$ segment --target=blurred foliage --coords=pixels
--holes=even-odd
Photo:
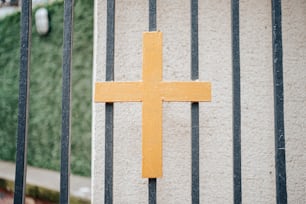
[[[47,6],[49,14],[50,26],[50,31],[48,35],[44,36],[39,36],[35,28],[34,11],[32,17],[33,21],[32,34],[31,66],[30,71],[30,106],[28,140],[28,164],[34,166],[56,170],[60,170],[60,148],[61,126],[62,70],[63,2],[56,2]],[[91,153],[91,91],[93,39],[93,1],[75,0],[74,15],[73,52],[72,83],[72,113],[71,156],[71,167],[72,173],[90,177]],[[0,139],[0,159],[11,161],[15,160],[17,129],[18,97],[19,84],[20,32],[19,13],[7,17],[0,21]]]

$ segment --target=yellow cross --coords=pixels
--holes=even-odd
[[[145,32],[143,35],[143,80],[139,82],[97,82],[95,86],[95,102],[142,102],[142,178],[157,178],[162,177],[162,105],[163,101],[192,102],[207,101],[211,101],[211,84],[208,82],[199,82],[195,81],[191,82],[166,82],[162,81],[162,32]]]

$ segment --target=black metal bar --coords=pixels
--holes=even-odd
[[[111,103],[106,103],[105,108],[105,190],[104,188],[105,194],[105,203],[107,204],[111,204],[113,201],[113,104]]]
[[[110,81],[114,80],[114,56],[115,36],[115,0],[107,0],[107,27],[106,46],[107,44],[106,51],[106,81]]]
[[[27,145],[28,123],[29,89],[30,58],[31,36],[32,25],[31,27],[32,9],[32,0],[22,0],[21,17],[21,28],[20,37],[21,41],[20,52],[20,76],[19,83],[18,120],[17,150],[16,155],[16,164],[15,181],[14,204],[24,204],[25,189],[27,166]]]
[[[149,0],[149,31],[155,31],[157,30],[156,15],[156,0]]]
[[[278,204],[287,204],[287,198],[286,175],[286,170],[285,147],[285,143],[284,120],[284,107],[283,84],[283,59],[282,46],[281,9],[281,0],[272,0],[272,35],[273,57],[273,62],[274,84],[274,109],[275,131],[275,154],[276,182],[276,199]]]
[[[233,156],[233,173],[234,203],[238,204],[242,203],[241,172],[241,110],[240,77],[240,53],[239,30],[239,0],[232,0],[231,4],[232,30],[232,67],[233,99]]]
[[[192,190],[191,194],[192,198],[192,204],[199,204],[199,190],[200,192],[199,185],[199,103],[191,103],[191,132],[192,164]],[[198,52],[198,0],[191,0],[191,80],[195,80],[199,78],[199,71],[198,67],[199,63]]]
[[[191,120],[192,130],[192,203],[194,204],[199,203],[199,103],[192,103],[191,106],[191,116],[192,122]]]
[[[149,0],[149,31],[155,31],[157,30],[156,15],[156,11],[157,7],[156,4],[156,0]],[[148,181],[148,198],[149,204],[156,204],[156,191],[157,179],[155,178],[149,178]]]
[[[198,0],[191,0],[191,53],[191,79],[193,80],[197,80],[199,77],[199,72],[198,65],[199,67],[198,50]]]
[[[61,149],[61,157],[60,190],[60,203],[65,204],[69,203],[70,179],[70,149],[71,145],[70,141],[71,131],[71,77],[72,55],[72,48],[73,44],[72,40],[73,34],[73,8],[74,0],[64,0],[64,22],[63,45],[63,63],[62,68],[63,72],[62,83],[62,126]]]
[[[156,187],[157,179],[155,178],[149,178],[148,180],[149,184],[148,182],[149,198],[149,204],[156,204]]]
[[[105,204],[109,204],[113,203],[113,103],[106,103],[105,108],[105,190],[104,188]],[[115,0],[107,0],[107,19],[106,54],[106,81],[110,81],[114,80],[114,56],[115,34]]]

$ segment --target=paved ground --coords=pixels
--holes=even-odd
[[[52,191],[59,192],[60,182],[60,176],[59,172],[52,171],[28,166],[27,171],[27,184],[51,190]],[[91,194],[91,182],[90,178],[83,177],[71,175],[70,180],[70,195],[77,198],[88,200],[90,200]],[[0,179],[7,181],[14,181],[15,173],[15,163],[0,161]],[[12,203],[12,195],[4,190],[5,189],[0,189],[0,204]],[[28,204],[48,204],[48,203],[32,199],[33,198],[28,198]]]

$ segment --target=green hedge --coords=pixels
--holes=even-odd
[[[56,170],[60,168],[61,113],[62,63],[63,9],[63,2],[57,2],[47,6],[49,14],[51,32],[46,36],[39,36],[35,30],[34,12],[33,16],[32,43],[31,57],[30,80],[30,106],[29,123],[28,146],[28,164],[34,166]],[[90,176],[91,146],[91,93],[93,38],[93,0],[75,0],[74,21],[73,55],[72,82],[72,126],[71,165],[72,173],[86,176]],[[15,160],[17,128],[19,66],[20,50],[20,30],[19,14],[15,14],[0,21],[0,122],[0,159],[11,161]]]

